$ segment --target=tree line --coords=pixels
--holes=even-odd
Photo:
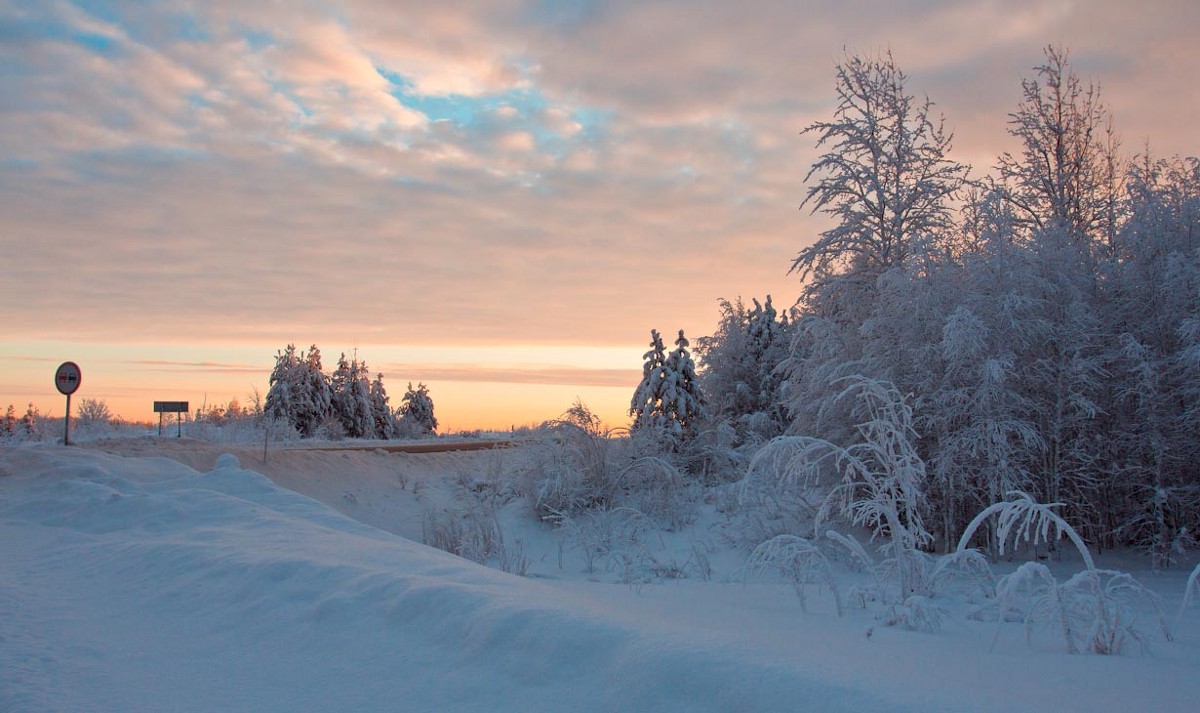
[[[1147,147],[1127,157],[1099,89],[1075,75],[1065,50],[1052,47],[1021,87],[1021,97],[1007,124],[1021,149],[998,156],[992,174],[979,178],[951,156],[953,137],[931,101],[908,92],[908,78],[891,55],[846,58],[836,69],[837,105],[832,117],[804,129],[822,152],[805,177],[808,187],[801,207],[830,218],[832,225],[795,256],[790,270],[803,280],[799,300],[781,315],[770,302],[724,302],[716,333],[698,341],[699,369],[693,376],[671,378],[657,333],[630,411],[635,429],[657,428],[711,456],[713,443],[725,443],[748,464],[751,453],[774,438],[813,436],[843,448],[865,439],[864,426],[880,418],[879,401],[854,396],[865,392],[896,394],[911,413],[912,446],[922,472],[907,485],[913,497],[898,523],[922,522],[931,542],[949,548],[976,513],[1018,491],[1045,503],[1060,503],[1063,516],[1089,541],[1102,547],[1141,545],[1163,566],[1182,548],[1193,545],[1200,516],[1200,229],[1200,159],[1157,156]]]
[[[367,363],[353,356],[348,360],[343,352],[332,374],[325,374],[320,349],[314,343],[306,353],[290,344],[277,354],[263,408],[265,415],[292,428],[302,437],[360,438],[367,439],[416,438],[435,435],[438,425],[428,388],[422,383],[414,388],[410,381],[398,408],[392,410],[381,372],[371,379]]]

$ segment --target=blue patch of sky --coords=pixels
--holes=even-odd
[[[540,117],[553,104],[536,88],[514,88],[503,91],[473,96],[459,94],[437,95],[425,95],[418,92],[411,81],[402,75],[383,68],[377,68],[378,72],[392,84],[391,94],[403,105],[420,112],[433,121],[447,121],[464,131],[487,131],[503,128],[524,130],[533,135],[539,147],[554,154],[565,151],[565,140],[547,127]],[[590,141],[599,140],[612,112],[590,108],[578,108],[568,111],[570,118],[582,127],[577,140]],[[510,120],[498,118],[497,111],[506,108],[515,110],[517,118]]]
[[[117,40],[110,36],[91,33],[73,33],[70,37],[71,40],[96,54],[111,56],[119,54],[121,48]]]
[[[181,11],[167,4],[150,0],[135,0],[131,2],[114,2],[110,0],[71,0],[72,4],[93,18],[116,26],[134,40],[152,46],[163,42],[180,40],[199,42],[211,40],[212,36],[195,11]],[[111,48],[97,41],[94,35],[81,35],[75,38],[96,51],[104,51]]]
[[[534,90],[514,89],[503,92],[473,96],[459,94],[437,95],[425,95],[418,93],[412,82],[401,74],[377,67],[377,71],[392,84],[391,94],[406,107],[419,111],[433,121],[449,121],[461,127],[467,128],[489,121],[491,113],[502,107],[511,106],[523,115],[546,108],[547,101]]]
[[[275,45],[276,41],[273,35],[268,31],[256,28],[242,27],[238,29],[238,33],[252,50],[259,51],[266,49]]]
[[[101,54],[114,54],[119,48],[118,40],[110,36],[98,33],[81,31],[56,18],[43,17],[36,19],[26,19],[0,23],[0,41],[17,43],[32,40],[50,40],[60,42],[72,42],[82,46],[90,51]]]

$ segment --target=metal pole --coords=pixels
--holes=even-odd
[[[71,394],[66,394],[66,413],[64,421],[64,445],[70,445],[69,436],[69,427],[71,407]]]
[[[181,438],[181,421],[182,413],[177,411],[177,438]]]
[[[159,411],[160,417],[158,428],[158,436],[162,436],[163,419],[164,415],[163,412]]]

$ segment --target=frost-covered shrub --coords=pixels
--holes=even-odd
[[[995,535],[1000,555],[1004,554],[1011,540],[1014,547],[1024,541],[1035,546],[1040,543],[1050,543],[1050,528],[1054,528],[1056,540],[1066,536],[1076,548],[1088,569],[1095,569],[1095,564],[1087,545],[1071,525],[1053,511],[1060,503],[1043,504],[1037,502],[1028,494],[1017,490],[1009,492],[1011,500],[992,504],[974,517],[963,533],[956,549],[961,552],[965,549],[981,526],[990,518],[995,518]]]
[[[578,551],[584,561],[585,571],[592,574],[601,560],[619,564],[628,574],[630,566],[639,562],[649,561],[642,544],[645,534],[653,529],[653,523],[642,513],[632,508],[620,507],[616,508],[599,508],[573,514],[564,512],[554,514],[552,519],[560,529],[560,566],[562,566],[562,550]]]
[[[838,517],[888,540],[888,557],[903,600],[914,594],[926,594],[926,581],[922,574],[928,567],[918,548],[929,545],[933,538],[923,524],[922,513],[925,467],[915,448],[916,434],[912,425],[912,409],[906,398],[890,384],[861,377],[842,379],[843,389],[837,399],[851,402],[851,413],[857,417],[859,442],[843,447],[822,439],[807,437],[783,437],[772,440],[752,459],[746,481],[751,488],[765,484],[776,493],[810,492],[817,487],[829,488],[814,516],[814,529],[818,534],[826,523]]]
[[[698,485],[688,480],[667,458],[660,456],[647,456],[638,458],[621,468],[609,483],[608,501],[625,505],[637,510],[669,531],[677,531],[694,521],[698,496]]]
[[[1188,579],[1184,595],[1182,599],[1177,619],[1181,619],[1186,609],[1194,602],[1200,599],[1200,563],[1193,570]]]
[[[1089,550],[1074,528],[1051,510],[1058,504],[1039,504],[1024,492],[1014,491],[1012,500],[992,505],[980,512],[971,522],[959,542],[958,551],[963,552],[978,528],[990,517],[996,520],[996,537],[1002,554],[1009,541],[1030,543],[1049,542],[1051,528],[1055,529],[1055,539],[1065,536],[1077,547],[1086,568],[1061,585],[1045,565],[1029,561],[999,581],[996,588],[998,604],[997,618],[1000,626],[1013,615],[1025,623],[1027,640],[1036,628],[1052,627],[1060,631],[1069,653],[1084,651],[1100,654],[1120,654],[1134,641],[1144,645],[1150,636],[1138,622],[1137,608],[1152,610],[1163,638],[1171,638],[1158,597],[1127,573],[1097,568]]]
[[[460,512],[450,509],[438,511],[426,511],[422,524],[422,543],[484,565],[494,562],[503,571],[523,576],[528,566],[522,542],[518,540],[515,544],[509,545],[494,514],[479,510]]]
[[[901,626],[910,630],[928,633],[934,633],[940,630],[947,615],[947,610],[929,598],[918,595],[911,595],[902,602],[891,604],[877,615],[877,621],[888,626]]]
[[[757,576],[769,571],[774,571],[792,584],[803,611],[808,612],[806,588],[810,586],[825,587],[829,589],[834,599],[837,615],[844,616],[843,601],[828,559],[817,544],[807,539],[792,535],[780,535],[761,544],[751,553],[747,566],[747,574]]]
[[[1132,642],[1146,646],[1150,634],[1138,622],[1137,608],[1150,608],[1156,619],[1161,636],[1171,639],[1158,597],[1126,573],[1103,569],[1085,569],[1060,585],[1045,564],[1027,561],[1013,574],[1002,577],[998,586],[998,620],[1000,625],[1014,616],[1025,624],[1027,641],[1031,639],[1034,631],[1041,628],[1057,630],[1070,653],[1087,652],[1110,655],[1124,653]]]
[[[605,503],[607,485],[609,438],[592,433],[586,428],[569,420],[558,420],[543,425],[523,450],[525,461],[518,471],[519,488],[528,498],[536,516],[542,520],[551,520],[560,513],[568,513]]]
[[[738,437],[733,425],[726,421],[722,421],[699,430],[695,437],[681,446],[677,455],[683,471],[705,486],[715,486],[735,481],[741,477],[749,460],[748,452],[755,446],[735,447]]]
[[[580,403],[559,419],[544,424],[523,450],[525,462],[519,469],[518,479],[521,494],[527,497],[538,519],[558,521],[563,514],[575,515],[587,510],[626,507],[636,510],[669,530],[676,530],[693,521],[700,492],[697,482],[683,473],[677,464],[679,458],[644,429],[619,439]]]
[[[953,552],[939,558],[930,575],[930,586],[934,593],[954,589],[965,590],[969,596],[981,595],[985,599],[995,600],[997,580],[986,557],[980,551],[971,549]]]

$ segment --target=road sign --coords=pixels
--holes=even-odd
[[[60,365],[57,370],[55,377],[55,384],[60,393],[68,396],[77,391],[81,383],[81,372],[79,367],[75,362],[68,361]]]
[[[162,436],[163,413],[177,413],[177,437],[181,437],[181,422],[182,414],[189,412],[189,402],[185,401],[153,401],[154,412],[160,414],[159,429],[159,435]]]

